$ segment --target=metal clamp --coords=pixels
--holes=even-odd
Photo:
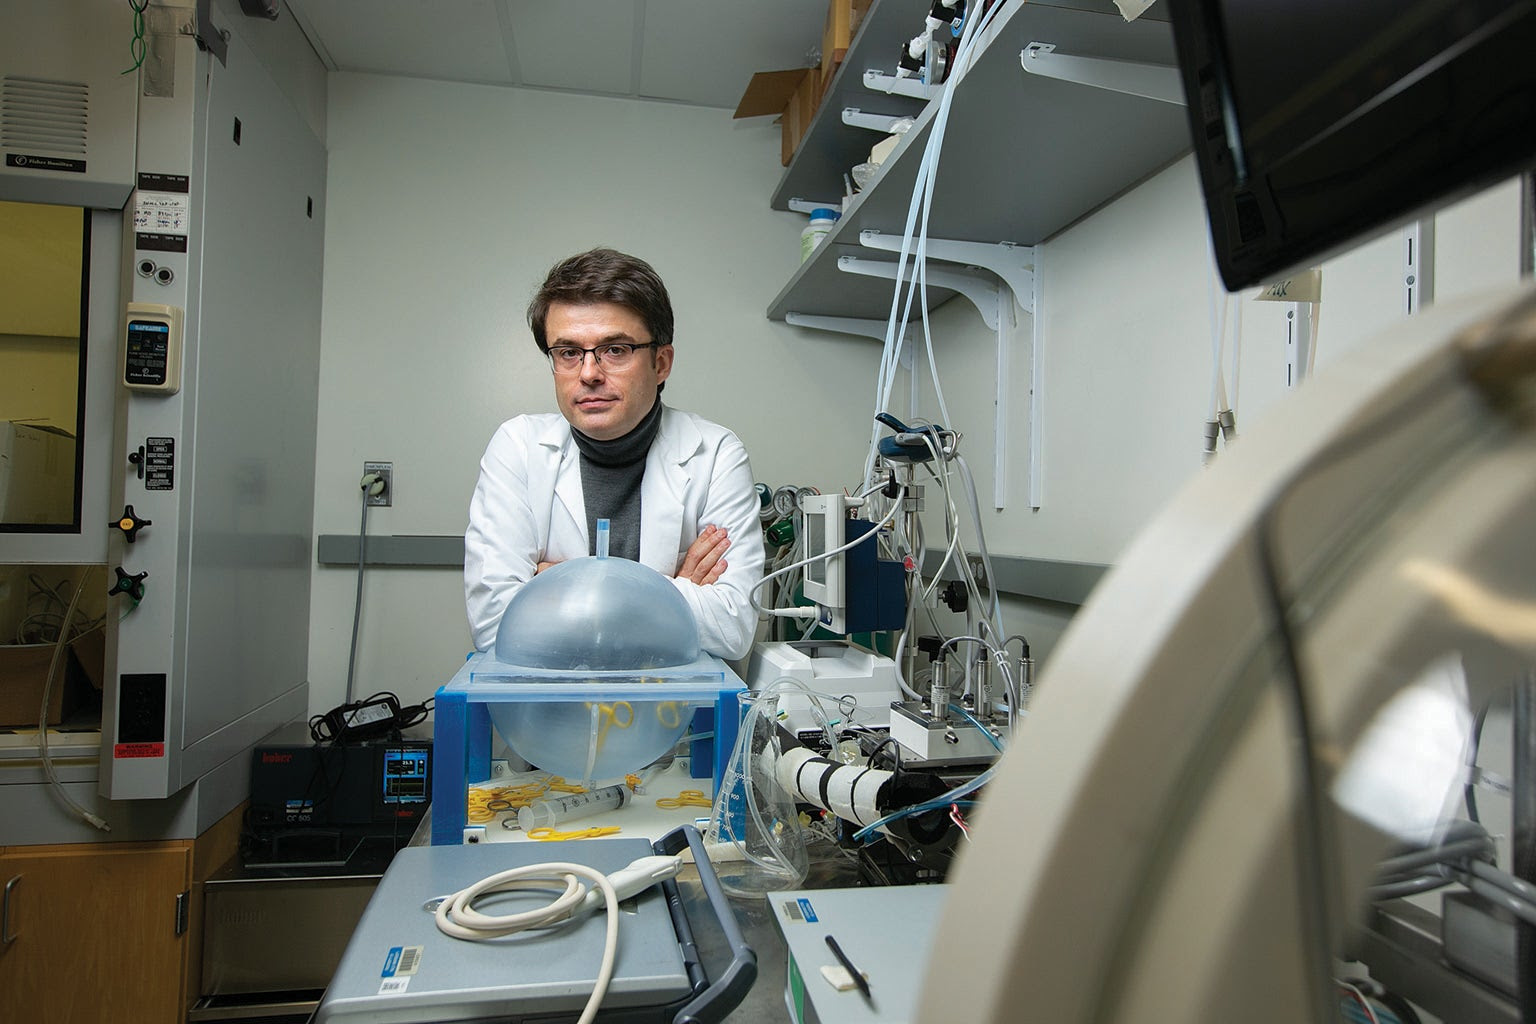
[[[0,945],[9,946],[19,937],[11,932],[11,908],[13,891],[22,879],[22,875],[17,875],[8,881],[4,887],[3,904],[0,904]]]

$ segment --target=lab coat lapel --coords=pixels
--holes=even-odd
[[[562,419],[552,425],[539,439],[548,459],[547,465],[553,479],[553,488],[557,504],[563,509],[576,534],[586,540],[586,546],[590,548],[590,539],[586,537],[586,518],[579,463],[579,456],[572,442],[569,424]],[[552,522],[551,538],[557,534]]]
[[[668,408],[664,408],[660,429],[647,457],[647,466],[641,489],[642,526],[639,561],[670,577],[675,574],[683,549],[683,518],[689,481],[685,463],[699,449],[702,439],[692,421]]]

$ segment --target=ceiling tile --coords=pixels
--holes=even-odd
[[[629,95],[632,91],[635,17],[635,0],[506,0],[523,85]]]
[[[772,3],[746,2],[739,0],[647,0],[639,90],[641,95],[734,109],[754,72],[805,67],[819,48],[828,0],[776,0]]]
[[[510,67],[503,45],[503,33],[494,0],[289,0],[291,6],[298,7],[302,22],[316,34],[338,70],[392,73],[473,82],[510,82]]]

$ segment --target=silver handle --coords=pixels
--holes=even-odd
[[[0,905],[0,944],[7,946],[14,942],[18,936],[12,934],[10,925],[12,897],[13,891],[22,879],[21,874],[9,879],[4,888],[3,905]]]

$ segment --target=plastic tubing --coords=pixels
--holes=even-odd
[[[878,535],[880,529],[890,523],[900,509],[907,490],[902,484],[900,492],[893,501],[890,511],[876,523],[874,528],[862,535],[830,551],[795,562],[762,577],[748,592],[749,601],[760,616],[815,617],[817,611],[811,606],[789,609],[770,609],[763,606],[756,597],[762,588],[772,580],[784,574],[848,550],[861,543],[874,540]]]
[[[994,764],[981,774],[944,794],[931,800],[898,810],[855,832],[853,838],[857,840],[863,840],[870,834],[893,821],[943,807],[966,796],[990,782],[995,775],[998,764]]]
[[[777,834],[763,818],[753,792],[753,770],[751,740],[758,721],[763,715],[764,698],[775,697],[787,692],[802,692],[810,695],[812,714],[824,731],[832,747],[836,748],[836,737],[814,692],[792,677],[782,677],[757,691],[758,699],[751,704],[741,725],[731,763],[739,766],[746,808],[761,836],[771,843]],[[728,778],[723,780],[712,815],[720,823],[720,835],[728,834],[730,818],[724,804],[736,781]],[[729,841],[736,846],[745,858],[762,867],[773,869],[777,866],[764,861],[754,855],[740,836],[730,835]],[[789,858],[780,856],[781,863],[787,863]]]
[[[905,332],[897,328],[909,322],[912,302],[918,290],[919,278],[926,284],[923,262],[926,252],[927,217],[925,207],[931,204],[932,182],[936,172],[955,84],[964,76],[981,26],[990,22],[1003,5],[994,6],[985,18],[970,17],[965,20],[955,62],[940,98],[939,107],[932,123],[910,202],[898,264],[898,269],[877,383],[876,408],[881,411],[887,407],[900,358],[900,340]],[[906,281],[906,301],[903,305],[903,283],[921,208],[925,209],[917,249],[917,272]],[[880,428],[877,423],[873,429],[865,469],[866,482],[871,478],[878,450]],[[932,368],[931,337],[929,343],[930,368]]]

